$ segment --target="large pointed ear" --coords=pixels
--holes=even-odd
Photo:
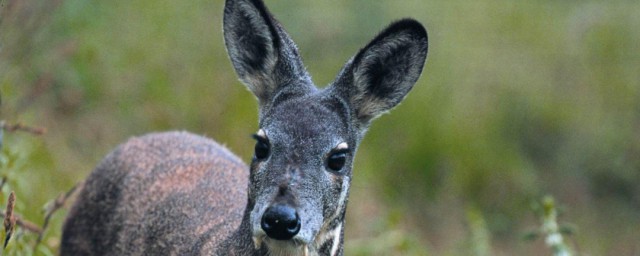
[[[422,71],[428,51],[428,37],[425,28],[417,21],[410,19],[404,19],[391,24],[378,35],[366,46],[357,53],[344,67],[333,84],[332,89],[336,95],[346,100],[362,127],[366,127],[371,120],[391,109],[402,101],[418,79]]]
[[[261,108],[269,105],[273,97],[282,90],[286,89],[296,93],[302,93],[310,90],[311,80],[303,65],[296,46],[281,26],[272,16],[262,1],[258,0],[227,0],[225,4],[223,23],[224,37],[228,54],[239,78],[258,99]],[[302,79],[306,83],[299,83]]]

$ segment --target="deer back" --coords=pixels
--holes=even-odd
[[[171,252],[178,255],[193,254],[212,249],[238,227],[242,218],[247,196],[248,169],[242,161],[226,149],[210,139],[184,132],[152,133],[141,137],[131,138],[108,155],[96,168],[86,180],[64,226],[61,255],[162,255]]]

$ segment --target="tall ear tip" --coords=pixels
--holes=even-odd
[[[427,31],[423,25],[419,22],[414,19],[410,18],[405,18],[393,22],[388,26],[381,32],[374,39],[366,48],[379,42],[391,37],[397,37],[398,35],[402,35],[409,36],[411,42],[415,43],[420,49],[419,51],[426,57],[428,49],[428,35]]]
[[[421,42],[426,49],[428,46],[428,33],[425,27],[421,23],[414,19],[410,18],[406,18],[396,21],[389,25],[385,32],[391,33],[408,33],[412,35],[414,39]]]
[[[388,26],[387,30],[391,33],[402,31],[407,31],[419,37],[427,39],[428,37],[427,31],[423,25],[415,19],[409,18],[406,18],[395,21]]]

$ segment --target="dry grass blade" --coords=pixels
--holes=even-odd
[[[56,211],[64,206],[69,197],[71,197],[77,189],[84,184],[80,182],[70,189],[70,190],[63,194],[61,194],[47,207],[46,212],[44,223],[42,227],[42,232],[40,232],[35,244],[34,245],[34,251],[41,242],[43,238],[45,232],[44,232],[47,228],[50,222],[51,217]]]
[[[8,124],[3,121],[1,122],[0,123],[0,129],[9,132],[22,131],[30,133],[36,135],[41,135],[45,133],[46,133],[46,129],[41,127],[33,127],[25,125],[21,123],[12,124]]]
[[[29,221],[23,220],[18,214],[13,212],[13,210],[11,211],[12,219],[13,217],[15,223],[14,228],[16,225],[30,232],[37,233],[39,233],[38,234],[42,232],[42,229],[37,225]],[[0,209],[0,218],[4,218],[6,224],[7,218],[7,213],[8,209],[4,210]]]
[[[7,207],[5,211],[4,222],[5,233],[6,235],[3,248],[6,248],[7,244],[11,237],[14,229],[15,228],[16,220],[15,215],[14,217],[13,212],[15,205],[15,199],[16,201],[15,193],[16,192],[12,191],[9,196]]]

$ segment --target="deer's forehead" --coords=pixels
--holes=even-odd
[[[266,120],[265,124],[269,137],[276,136],[282,139],[290,141],[295,140],[308,140],[310,139],[317,140],[325,138],[340,137],[344,135],[346,131],[344,121],[339,112],[336,111],[334,107],[329,104],[309,99],[300,99],[281,104],[275,107],[273,113],[277,113]]]

